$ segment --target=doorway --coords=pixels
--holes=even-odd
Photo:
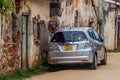
[[[118,18],[118,27],[117,40],[117,49],[120,50],[120,15]]]
[[[29,17],[28,13],[23,13],[22,16],[22,21],[21,34],[21,41],[22,39],[21,44],[21,68],[25,69],[28,68],[28,15]]]
[[[2,52],[2,16],[0,12],[0,55]]]

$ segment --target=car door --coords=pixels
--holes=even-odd
[[[98,41],[96,37],[95,33],[93,29],[89,29],[88,32],[90,37],[93,44],[93,46],[95,46],[97,52],[98,60],[101,60],[101,53],[100,55],[101,51],[101,43],[99,42]]]
[[[99,32],[98,34],[94,29],[93,31],[96,37],[96,41],[99,46],[98,47],[98,52],[100,55],[100,57],[101,61],[104,57],[104,53],[105,49],[104,48],[104,44],[102,39],[100,35],[99,36]]]

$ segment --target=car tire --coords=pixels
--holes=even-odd
[[[104,53],[104,58],[101,62],[101,65],[106,65],[107,63],[107,53]]]
[[[58,70],[56,65],[49,65],[49,70],[50,72],[54,72]]]
[[[97,56],[95,55],[94,54],[93,61],[90,65],[92,66],[90,66],[92,70],[93,69],[97,69]]]
[[[53,65],[49,65],[49,71],[52,72],[54,71],[54,66]]]

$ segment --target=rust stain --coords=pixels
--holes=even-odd
[[[75,2],[76,1],[72,0],[72,9],[71,10],[73,11],[71,11],[73,15],[75,7]]]
[[[75,8],[77,8],[79,3],[79,0],[72,0],[75,1]]]

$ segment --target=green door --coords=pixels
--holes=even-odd
[[[21,45],[21,67],[24,69],[28,68],[28,14],[23,14],[22,17],[22,23],[21,34],[22,32],[21,36],[22,40]]]
[[[1,30],[2,32],[2,27],[1,23],[2,25],[2,20],[1,19],[2,17],[0,12],[0,55],[2,52],[1,53],[2,45],[2,38],[1,40],[2,33]]]

